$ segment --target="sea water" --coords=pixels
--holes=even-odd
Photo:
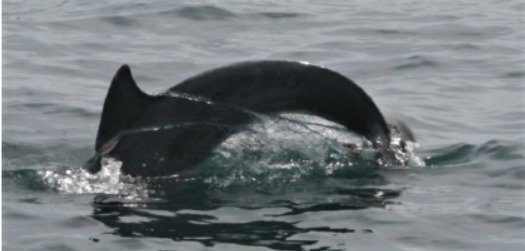
[[[522,250],[525,246],[525,6],[522,1],[232,1],[10,1],[3,1],[3,73],[2,246],[4,250]],[[225,141],[199,167],[188,174],[147,180],[120,176],[118,160],[105,159],[103,171],[93,176],[80,167],[92,154],[101,111],[111,78],[121,64],[129,64],[139,86],[149,94],[159,93],[189,77],[208,69],[240,61],[258,59],[280,59],[305,61],[337,71],[358,83],[373,99],[385,115],[396,114],[413,129],[418,142],[403,165],[387,168],[378,166],[364,145],[358,145],[356,153],[340,144],[357,139],[336,125],[314,118],[297,115],[267,116]]]

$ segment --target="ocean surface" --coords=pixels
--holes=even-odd
[[[2,153],[2,250],[387,250],[525,250],[525,3],[519,0],[483,1],[245,1],[71,1],[65,0],[33,1],[3,0]],[[396,114],[412,128],[417,139],[416,147],[408,152],[402,165],[382,167],[369,158],[364,147],[358,155],[341,145],[341,141],[360,138],[316,117],[297,115],[268,115],[231,137],[216,149],[205,162],[183,178],[169,177],[150,180],[133,179],[119,175],[119,161],[106,159],[103,172],[92,176],[82,169],[82,164],[94,154],[94,144],[104,99],[113,75],[122,64],[129,64],[139,86],[149,94],[159,93],[200,72],[235,62],[259,59],[280,59],[304,61],[332,69],[355,81],[370,95],[385,115]]]

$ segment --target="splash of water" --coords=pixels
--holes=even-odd
[[[395,131],[392,131],[391,136],[390,150],[394,153],[395,162],[399,165],[393,165],[394,163],[387,163],[390,168],[405,168],[405,169],[413,167],[415,168],[422,167],[426,167],[424,160],[420,157],[415,154],[415,149],[420,146],[417,142],[407,141],[403,140],[399,132]]]
[[[108,158],[103,158],[103,167],[101,171],[95,174],[92,174],[81,168],[70,168],[62,170],[42,170],[38,172],[47,186],[61,193],[68,194],[94,194],[98,193],[119,195],[125,198],[134,199],[147,198],[147,190],[144,184],[139,181],[127,176],[121,175],[120,168],[122,163],[114,159]]]
[[[253,123],[247,128],[233,135],[224,142],[200,165],[181,176],[174,176],[144,179],[130,177],[120,174],[121,162],[104,156],[101,171],[93,175],[81,168],[38,171],[47,186],[62,193],[75,194],[92,194],[99,193],[117,195],[122,198],[135,199],[147,199],[155,190],[151,185],[157,183],[175,183],[193,187],[204,185],[218,189],[237,187],[254,187],[264,189],[270,187],[287,187],[313,179],[339,178],[346,179],[357,179],[365,177],[376,171],[378,164],[393,168],[423,167],[425,163],[413,153],[417,145],[412,142],[402,142],[400,134],[392,133],[391,148],[395,157],[395,166],[391,163],[378,163],[377,152],[370,142],[350,132],[336,124],[317,117],[305,115],[288,115],[272,116],[259,114],[258,119],[263,123]],[[194,124],[175,124],[162,127],[143,128],[125,133],[139,133],[172,129],[177,127],[190,126]]]

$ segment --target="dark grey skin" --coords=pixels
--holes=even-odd
[[[84,165],[90,172],[95,173],[101,169],[101,156],[109,156],[122,161],[122,173],[137,176],[149,177],[177,174],[198,164],[209,156],[212,150],[232,134],[254,121],[255,117],[251,111],[269,114],[290,112],[316,115],[339,124],[373,142],[375,148],[382,154],[389,154],[390,136],[390,128],[395,127],[401,131],[408,130],[406,140],[414,141],[412,133],[404,123],[398,122],[389,127],[381,113],[370,97],[362,89],[349,79],[338,73],[322,67],[290,61],[255,61],[235,64],[208,71],[186,80],[170,89],[164,94],[154,96],[146,94],[138,88],[127,65],[122,66],[113,79],[105,101],[95,146],[96,155]]]

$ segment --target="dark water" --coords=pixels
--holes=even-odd
[[[525,246],[525,6],[521,1],[441,1],[432,3],[408,1],[337,1],[305,3],[301,1],[197,1],[3,1],[3,140],[2,144],[3,212],[3,250],[475,250],[522,250]],[[393,169],[379,168],[362,152],[356,156],[339,143],[351,136],[337,128],[312,123],[326,123],[310,117],[281,118],[270,116],[226,141],[197,170],[184,176],[153,180],[119,180],[118,163],[109,160],[102,174],[89,176],[79,168],[91,156],[103,101],[112,76],[122,63],[130,64],[139,85],[149,93],[157,93],[201,71],[231,63],[253,59],[285,59],[307,61],[333,69],[351,78],[366,90],[385,114],[398,113],[414,130],[420,146],[406,157],[407,164]]]

